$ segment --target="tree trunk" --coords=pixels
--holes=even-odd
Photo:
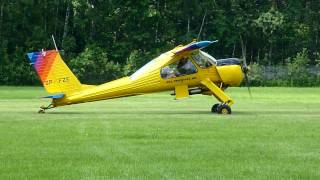
[[[277,0],[273,0],[272,3],[272,7],[275,9],[277,9],[277,3],[278,5]]]
[[[159,22],[159,16],[157,19],[155,32],[155,36],[154,43],[157,43],[158,41],[158,36]],[[160,13],[159,5],[160,6],[159,1],[158,0],[157,2],[157,6],[156,7],[157,13]]]
[[[205,20],[206,19],[207,11],[205,11],[205,13],[203,17],[201,26],[197,37],[197,41],[201,40],[200,39],[200,38],[202,31]]]
[[[43,17],[44,29],[45,35],[47,31],[47,10],[48,12],[47,6],[48,2],[47,4],[46,0],[44,0],[43,5],[44,3],[44,12],[42,16]]]
[[[68,31],[69,22],[70,12],[70,4],[68,0],[67,2],[67,6],[65,20],[64,24],[64,28],[62,40],[62,46],[63,48],[65,38],[66,38]]]
[[[241,47],[242,51],[242,57],[244,60],[246,64],[246,46],[241,34],[239,34],[240,38]]]
[[[269,55],[268,59],[269,57],[268,62],[269,60],[269,65],[271,65],[272,49],[272,43],[270,43],[269,53],[268,57]]]
[[[260,60],[260,49],[258,49],[257,60],[257,64],[259,64]]]
[[[281,47],[282,50],[281,51],[282,65],[285,65],[285,55],[284,57],[285,48],[283,40],[281,42],[282,49]]]
[[[315,46],[315,60],[319,60],[318,57],[319,59],[318,55],[319,57],[318,44],[318,39],[319,33],[318,29],[316,33]],[[320,62],[316,62],[316,63],[320,63]]]
[[[95,40],[94,39],[96,33],[95,32],[95,23],[93,19],[91,21],[91,40]]]
[[[190,18],[188,18],[187,25],[187,34],[189,34],[190,26]]]
[[[59,3],[56,8],[55,22],[54,29],[54,34],[56,37],[57,33],[57,26],[59,25],[57,25],[59,21],[58,17],[59,13]]]
[[[92,16],[91,23],[90,37],[92,41],[95,39],[96,33],[96,25],[94,17],[96,16],[92,15],[90,16]],[[88,0],[88,4],[89,4],[91,9],[90,11],[94,12],[94,10],[93,10],[95,7],[93,3],[94,2],[89,2]]]
[[[4,3],[2,3],[0,9],[0,38],[2,33],[2,29],[3,15]]]
[[[235,55],[236,43],[234,43],[232,55],[232,57],[235,57]]]

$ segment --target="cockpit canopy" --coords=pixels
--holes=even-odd
[[[192,56],[195,61],[198,65],[199,67],[203,68],[207,68],[213,66],[211,65],[216,65],[217,63],[216,59],[207,53],[200,50],[199,53],[193,54]]]
[[[216,65],[216,61],[213,57],[206,53],[202,51],[198,51],[190,56],[183,57],[180,59],[162,68],[160,72],[162,78],[165,79],[173,78],[188,75],[197,73],[198,71],[195,65],[196,64],[201,68],[203,69],[211,67],[211,66]]]

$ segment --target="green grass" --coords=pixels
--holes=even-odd
[[[43,104],[48,104],[46,100],[37,98],[47,94],[39,87],[0,87],[0,179],[155,179],[320,179],[320,88],[252,88],[253,98],[250,100],[246,88],[230,88],[227,93],[234,98],[236,103],[232,108],[233,114],[229,116],[213,114],[209,112],[211,106],[217,101],[209,96],[193,96],[189,99],[177,101],[165,93],[153,94],[63,107],[51,110],[44,114],[37,114],[38,107]]]

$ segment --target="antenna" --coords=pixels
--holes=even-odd
[[[55,40],[54,36],[52,34],[52,38],[56,51],[58,51],[58,50]]]
[[[198,34],[197,41],[199,40],[202,30],[206,16],[207,12],[207,10],[206,10],[202,20],[202,23]]]

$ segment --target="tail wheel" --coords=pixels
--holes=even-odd
[[[211,109],[211,111],[212,113],[216,113],[218,108],[220,104],[214,104]]]
[[[41,109],[37,112],[40,114],[44,114],[45,112],[45,110],[43,109]]]
[[[221,104],[223,105],[218,106],[217,110],[218,114],[225,114],[226,115],[227,114],[231,114],[231,108],[226,104]]]

